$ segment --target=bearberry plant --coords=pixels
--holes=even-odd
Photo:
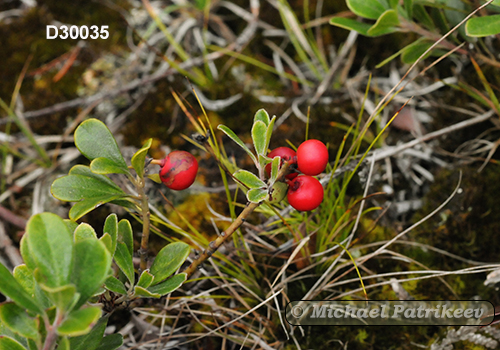
[[[90,160],[90,165],[76,165],[64,176],[55,180],[51,187],[52,194],[58,199],[75,203],[69,212],[69,219],[65,220],[52,213],[35,214],[29,221],[21,243],[21,251],[25,264],[16,267],[12,275],[4,266],[0,264],[0,291],[13,301],[0,306],[1,349],[91,349],[117,349],[122,343],[122,335],[116,334],[103,337],[108,317],[102,315],[102,307],[108,312],[118,307],[123,307],[140,298],[159,298],[179,288],[186,279],[186,273],[174,274],[186,259],[190,251],[189,245],[183,242],[177,242],[166,245],[158,254],[150,267],[147,258],[150,227],[148,199],[144,191],[147,179],[145,166],[152,161],[145,158],[153,140],[149,140],[132,157],[131,166],[127,166],[114,138],[107,127],[100,120],[90,119],[82,123],[75,132],[75,144],[83,155]],[[141,215],[143,226],[140,248],[135,252],[132,226],[128,220],[119,220],[116,214],[108,215],[99,238],[94,228],[85,223],[76,224],[77,220],[104,203],[114,203]],[[195,179],[198,164],[191,154],[173,152],[166,159],[153,161],[162,166],[161,178],[170,187],[178,190],[188,187]],[[109,174],[122,174],[137,191],[125,191],[109,178]],[[135,268],[133,261],[134,252],[141,258],[139,268]],[[150,177],[159,182],[160,177],[156,174]]]

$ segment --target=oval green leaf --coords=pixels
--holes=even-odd
[[[181,286],[185,281],[187,277],[188,276],[184,273],[181,273],[177,274],[171,278],[161,283],[154,286],[148,288],[148,291],[162,295],[162,296],[168,294],[172,292]]]
[[[155,298],[160,298],[161,296],[160,294],[151,292],[148,290],[144,288],[139,286],[135,286],[134,289],[134,296],[138,297]]]
[[[405,47],[402,51],[401,57],[401,61],[406,64],[411,64],[415,62],[428,48],[432,46],[432,43],[427,41],[418,40],[413,43]],[[429,56],[432,53],[430,52],[423,57],[423,59]]]
[[[108,276],[109,270],[111,266],[111,256],[103,243],[96,239],[88,238],[75,243],[74,254],[73,271],[71,277],[72,282],[75,284],[77,291],[80,295],[76,308],[82,305],[101,287]]]
[[[0,349],[5,350],[26,350],[26,348],[20,344],[20,343],[13,339],[7,336],[0,335]]]
[[[256,189],[252,189],[247,192],[247,198],[250,202],[255,203],[259,203],[261,202],[269,199],[269,195],[268,194],[267,189],[255,188]]]
[[[76,291],[75,286],[71,284],[64,286],[52,288],[42,284],[40,286],[52,303],[54,305],[59,309],[64,312],[73,309],[75,304],[78,299],[79,295]]]
[[[0,319],[4,325],[14,332],[20,334],[21,336],[35,340],[39,338],[38,328],[38,324],[37,320],[30,317],[25,310],[26,309],[20,307],[13,303],[4,303],[0,305]]]
[[[6,267],[2,264],[0,264],[0,292],[11,299],[17,304],[22,307],[36,313],[41,313],[41,310],[40,306],[36,304],[31,296],[23,287],[14,277]]]
[[[81,336],[75,337],[70,337],[70,346],[71,350],[94,350],[98,348],[103,341],[103,337],[109,317],[101,317],[95,326],[93,326],[91,331],[87,334]]]
[[[277,180],[277,176],[279,171],[280,161],[281,163],[281,157],[277,156],[273,158],[271,168],[271,176],[270,180],[272,184],[273,183]]]
[[[123,336],[118,333],[114,333],[116,334],[112,334],[108,335],[102,339],[98,347],[94,349],[96,350],[115,350],[121,347],[123,343]],[[87,348],[83,348],[82,350],[88,350]],[[72,350],[76,350],[73,347]]]
[[[97,237],[94,229],[88,224],[86,223],[82,223],[75,229],[74,234],[74,242],[88,238],[92,238],[97,239]]]
[[[83,200],[93,198],[98,198],[110,196],[125,196],[126,194],[120,189],[115,186],[111,186],[100,179],[83,175],[68,175],[59,178],[54,181],[51,187],[51,191],[54,197],[63,201],[77,202]]]
[[[123,283],[115,277],[114,276],[110,276],[106,279],[105,283],[105,287],[109,290],[115,293],[123,295],[127,294],[127,291]]]
[[[235,178],[247,187],[251,189],[254,188],[262,188],[266,186],[267,185],[254,174],[248,171],[244,170],[240,170],[233,174]]]
[[[97,174],[111,174],[115,173],[122,174],[128,174],[129,172],[128,168],[124,168],[118,165],[113,161],[107,158],[100,157],[95,159],[91,162],[90,167],[91,171]]]
[[[270,118],[269,115],[265,109],[259,109],[255,114],[253,123],[255,124],[256,121],[260,121],[264,122],[265,125],[268,126],[270,122]]]
[[[111,236],[107,233],[104,233],[99,239],[104,245],[112,257],[114,255],[113,244]]]
[[[109,159],[116,167],[121,169],[124,172],[128,172],[128,168],[115,140],[113,136],[105,124],[99,120],[91,118],[81,123],[76,130],[74,136],[75,140],[75,144],[82,154],[90,160],[93,160],[100,157]]]
[[[64,286],[69,283],[69,276],[72,268],[73,246],[73,238],[67,226],[59,216],[51,213],[41,213],[31,217],[27,224],[26,232],[29,249],[37,268],[43,277],[45,285],[52,288]]]
[[[267,127],[265,123],[259,120],[255,121],[252,127],[251,133],[253,142],[257,155],[264,155],[267,153],[266,142],[266,137]]]
[[[134,169],[139,177],[143,178],[144,173],[144,169],[146,156],[152,143],[152,138],[150,138],[133,156],[131,160],[131,163]]]
[[[378,19],[386,9],[378,0],[347,0],[346,2],[349,9],[354,13],[359,16],[370,19]]]
[[[125,244],[131,256],[133,255],[133,233],[131,225],[129,221],[125,219],[122,219],[118,224],[118,234],[117,241]]]
[[[269,146],[273,131],[275,122],[276,120],[276,116],[273,116],[269,123],[268,122],[266,133],[266,143],[265,147],[266,153]]]
[[[115,185],[108,182],[109,181],[105,176],[94,174],[94,176],[78,175],[74,175],[70,173],[70,175],[64,176],[55,180],[51,187],[51,192],[53,196],[61,200],[66,201],[76,202],[70,211],[70,219],[76,220],[101,205],[117,199],[127,197],[127,194]],[[103,179],[104,177],[107,181]]]
[[[468,20],[465,27],[466,33],[468,36],[475,37],[482,37],[499,34],[500,32],[500,15],[491,15],[489,16],[475,17]]]
[[[152,284],[155,277],[150,273],[149,274],[149,269],[145,270],[144,270],[139,278],[137,285],[138,286],[145,288],[149,287]]]
[[[106,218],[104,226],[103,231],[104,234],[108,233],[111,238],[112,244],[110,250],[111,255],[115,255],[114,254],[116,247],[118,232],[118,222],[117,215],[113,213]]]
[[[134,269],[133,265],[132,256],[129,251],[126,245],[122,242],[118,242],[117,245],[114,257],[116,263],[120,269],[125,275],[131,284],[132,286],[135,280],[134,277]]]
[[[75,336],[80,336],[88,333],[100,317],[101,315],[101,308],[93,306],[78,310],[72,311],[57,329],[57,333],[60,335]]]
[[[334,17],[330,19],[330,24],[341,28],[349,30],[353,30],[364,36],[368,36],[368,31],[371,27],[371,25],[367,23],[365,23],[359,22],[353,19],[342,17]]]
[[[25,264],[21,264],[21,265],[16,266],[13,271],[14,278],[21,284],[28,293],[28,294],[33,295],[34,291],[34,283],[35,283],[32,272],[31,272]]]
[[[381,15],[373,26],[368,30],[367,34],[370,36],[379,36],[389,34],[398,31],[399,22],[398,15],[396,10],[387,10]]]
[[[156,285],[164,280],[174,273],[184,262],[187,258],[189,254],[190,250],[190,246],[183,242],[177,242],[169,244],[160,250],[153,263],[149,272],[155,277],[152,285]]]

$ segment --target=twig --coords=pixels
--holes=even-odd
[[[142,214],[143,226],[141,241],[141,245],[139,250],[140,260],[140,272],[141,272],[147,269],[147,259],[149,239],[150,227],[150,215],[148,198],[145,193],[144,189],[145,185],[145,178],[137,179],[138,183],[136,187],[139,195],[141,199],[141,210]]]
[[[223,243],[231,237],[234,232],[245,222],[248,217],[262,202],[256,203],[248,202],[245,208],[226,230],[222,232],[218,238],[211,242],[210,242],[208,246],[199,257],[192,262],[189,267],[182,271],[187,274],[187,279],[195,272],[199,265],[200,265],[214,254]],[[289,168],[290,162],[284,162],[278,174],[277,179],[282,179],[287,173]]]
[[[192,262],[190,266],[186,270],[182,271],[187,274],[187,279],[195,272],[199,265],[212,256],[225,241],[243,224],[246,219],[261,203],[247,203],[247,205],[245,208],[231,225],[224,231],[221,234],[216,240],[210,242],[208,246],[198,258]]]
[[[26,220],[18,216],[11,211],[0,205],[0,218],[1,218],[20,228],[24,230],[26,226]]]

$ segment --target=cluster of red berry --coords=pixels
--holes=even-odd
[[[303,175],[298,175],[297,171],[286,175],[288,186],[288,191],[287,196],[289,204],[296,209],[302,211],[308,211],[317,208],[323,200],[324,194],[323,185],[314,177],[324,171],[328,162],[328,152],[327,147],[320,141],[315,139],[311,139],[304,142],[298,147],[297,152],[287,147],[280,147],[275,149],[269,153],[268,157],[272,158],[278,156],[283,160],[289,161],[292,167],[296,167]],[[265,169],[269,177],[271,169],[271,164],[268,164]]]
[[[328,162],[328,152],[327,147],[320,141],[315,139],[311,139],[304,142],[298,147],[297,152],[287,147],[279,147],[270,152],[268,156],[272,158],[279,156],[282,162],[285,160],[291,163],[291,168],[296,169],[302,173],[301,175],[294,171],[286,175],[286,182],[288,185],[288,191],[287,196],[289,204],[296,209],[302,211],[308,211],[317,208],[323,200],[324,194],[323,185],[314,177],[324,171]],[[164,158],[159,164],[161,168],[159,173],[161,181],[169,188],[173,190],[183,190],[189,187],[194,183],[198,169],[198,163],[195,157],[187,151],[173,151]],[[266,175],[270,176],[271,170],[271,163],[265,166]]]

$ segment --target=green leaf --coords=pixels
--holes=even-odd
[[[409,20],[411,20],[413,16],[413,0],[404,0],[404,8],[406,12],[408,21]]]
[[[11,299],[17,304],[28,310],[39,314],[43,312],[41,309],[35,302],[31,296],[14,277],[6,267],[2,264],[0,264],[0,292]]]
[[[106,218],[103,230],[103,234],[108,233],[111,238],[112,244],[110,250],[111,255],[113,256],[116,248],[118,232],[118,224],[117,215],[113,213]]]
[[[184,283],[188,276],[184,273],[180,273],[175,275],[171,278],[161,283],[154,286],[148,288],[148,291],[152,293],[156,293],[162,295],[162,296],[168,294],[172,292],[178,288]]]
[[[94,209],[98,206],[120,198],[127,197],[125,193],[113,183],[109,184],[110,180],[102,175],[93,174],[95,176],[77,175],[73,175],[70,171],[70,175],[64,176],[55,180],[51,187],[51,192],[53,196],[61,200],[66,201],[76,202],[70,211],[70,219],[76,220]]]
[[[428,48],[432,46],[432,42],[418,40],[413,43],[405,47],[402,51],[401,59],[403,63],[410,64],[414,63]],[[424,58],[428,57],[432,53],[430,52],[423,57]]]
[[[129,221],[125,219],[122,219],[118,224],[118,237],[117,241],[120,242],[125,243],[130,255],[132,256],[133,254],[133,233],[131,225]]]
[[[37,320],[30,317],[25,310],[26,309],[20,307],[13,303],[4,303],[0,305],[0,319],[8,328],[24,337],[32,339],[37,340],[39,336],[38,329],[38,324]]]
[[[123,342],[123,337],[120,333],[116,333],[114,334],[108,335],[102,339],[98,347],[94,350],[115,350],[122,346]],[[83,349],[83,348],[80,350],[88,350],[87,348]],[[73,347],[72,350],[74,350]]]
[[[132,286],[134,283],[134,269],[133,265],[132,256],[129,251],[126,245],[122,242],[118,242],[114,257],[116,263],[120,269],[125,275],[131,284]]]
[[[174,242],[176,243],[171,243],[166,246],[162,248],[156,257],[150,269],[150,273],[155,277],[152,284],[155,285],[161,282],[167,278],[175,272],[184,262],[187,258],[189,254],[190,250],[190,246],[183,242]]]
[[[226,126],[221,124],[217,128],[223,132],[242,148],[245,150],[250,157],[254,163],[257,163],[256,157],[237,135],[229,128]]]
[[[6,336],[0,335],[0,349],[5,350],[26,350],[26,348],[20,344],[20,343],[15,340],[11,338]]]
[[[118,173],[124,174],[128,174],[129,172],[128,168],[124,168],[118,165],[110,159],[101,157],[95,159],[91,162],[90,167],[91,171],[97,174],[103,174],[101,175]]]
[[[149,269],[145,270],[144,270],[139,278],[137,285],[138,286],[145,288],[149,287],[152,284],[155,277],[150,273],[149,274]]]
[[[60,335],[65,335],[73,337],[83,335],[88,333],[100,317],[101,315],[101,308],[93,306],[82,309],[73,311],[72,311],[57,329],[57,333]]]
[[[491,16],[476,17],[469,19],[466,24],[465,28],[467,36],[476,37],[481,37],[493,35],[500,33],[500,15],[489,15]]]
[[[44,278],[44,284],[53,288],[67,285],[69,281],[69,275],[72,268],[73,244],[73,239],[67,226],[59,216],[51,213],[43,213],[32,216],[28,222],[26,231],[29,250],[32,255],[38,270]]]
[[[248,171],[244,170],[238,170],[233,176],[239,181],[243,184],[249,188],[262,188],[266,186],[267,185],[254,174]]]
[[[269,198],[268,193],[266,189],[256,188],[252,189],[247,192],[247,199],[251,202],[255,203],[259,203],[268,199]]]
[[[109,317],[101,317],[96,324],[88,334],[70,338],[70,346],[71,350],[94,350],[98,348],[103,341],[103,337]]]
[[[38,305],[40,305],[41,308],[45,310],[54,306],[50,299],[49,299],[47,295],[42,289],[40,285],[36,280],[34,277],[35,284],[34,282],[34,291],[33,296],[34,294],[34,299]],[[35,270],[35,274],[37,270]]]
[[[270,192],[269,198],[269,202],[273,204],[281,202],[286,196],[288,189],[288,185],[282,182],[276,182]]]
[[[266,143],[265,147],[266,153],[269,146],[273,131],[275,122],[276,120],[276,116],[273,116],[267,127],[266,134]]]
[[[74,233],[79,224],[77,222],[67,219],[62,220],[64,221],[67,226],[70,233]]]
[[[270,122],[270,118],[269,115],[265,109],[260,109],[255,113],[253,122],[254,124],[258,121],[262,121],[266,126],[266,127],[268,126]]]
[[[118,168],[124,173],[128,172],[128,168],[115,140],[111,133],[104,123],[96,119],[88,119],[80,124],[76,130],[74,135],[76,147],[80,150],[81,153],[91,161],[97,158],[106,158],[112,162]]]
[[[386,9],[384,7],[379,1],[375,0],[347,0],[346,2],[349,9],[354,13],[359,16],[370,19],[378,19]]]
[[[381,15],[373,26],[368,30],[367,34],[370,36],[379,36],[395,32],[399,30],[398,28],[399,22],[398,16],[396,10],[387,10]]]
[[[58,343],[57,344],[57,350],[70,350],[70,343],[68,337],[62,337]]]
[[[131,160],[131,163],[134,169],[138,175],[139,177],[143,178],[144,169],[146,156],[152,143],[152,138],[150,138],[143,146],[143,147],[136,152],[133,156]]]
[[[161,296],[160,294],[151,292],[148,290],[144,288],[139,286],[135,286],[134,289],[134,295],[136,296],[150,298],[160,298]]]
[[[281,157],[277,156],[273,158],[271,168],[271,183],[273,183],[277,180],[277,176],[278,174],[281,161]]]
[[[81,223],[76,229],[74,232],[74,240],[75,242],[81,240],[89,238],[92,238],[97,239],[97,237],[94,229],[89,224],[85,223]]]
[[[13,271],[14,278],[20,283],[27,292],[28,294],[33,295],[34,291],[34,283],[35,283],[32,272],[31,272],[25,264],[21,264],[21,265],[16,266]]]
[[[368,31],[371,27],[372,25],[365,23],[359,22],[353,19],[341,17],[334,17],[330,19],[330,24],[342,28],[349,30],[353,30],[364,36],[368,36]]]
[[[72,276],[72,281],[76,286],[78,293],[80,293],[80,298],[75,308],[77,308],[84,304],[103,284],[107,277],[111,266],[111,256],[105,246],[101,241],[94,239],[84,239],[75,243],[74,252],[74,259]]]
[[[257,155],[264,155],[267,153],[266,142],[266,137],[267,127],[265,123],[259,120],[254,122],[251,132],[252,134],[252,138],[255,150],[256,150]]]
[[[127,294],[127,291],[123,283],[115,277],[114,276],[110,276],[106,279],[105,283],[105,287],[109,290],[113,292],[118,294],[125,295]]]
[[[147,175],[148,178],[155,182],[159,184],[163,183],[162,182],[160,178],[159,174],[155,173],[157,174],[151,174]]]
[[[413,7],[413,14],[416,20],[430,30],[433,30],[435,27],[434,23],[432,19],[427,12],[424,6],[420,4],[415,3]]]
[[[123,192],[120,187],[116,185],[113,181],[108,178],[107,176],[93,173],[90,168],[89,166],[79,165],[75,165],[75,166],[71,168],[68,174],[69,175],[80,175],[90,177],[100,181],[103,182],[111,187],[115,188],[118,192]]]
[[[66,312],[67,311],[73,309],[77,300],[78,300],[79,296],[74,285],[70,284],[64,286],[52,288],[41,284],[40,286],[45,293],[55,306],[62,311]]]
[[[94,350],[100,347],[104,340],[102,337],[104,334],[109,317],[100,317],[100,319],[88,334],[70,338],[71,350]],[[111,348],[108,349],[111,350]]]
[[[27,235],[23,235],[20,242],[20,252],[23,259],[30,271],[32,271],[36,269],[36,263],[30,249],[28,245]]]
[[[77,220],[91,211],[95,209],[104,204],[111,202],[116,199],[123,197],[123,195],[117,195],[115,196],[107,196],[91,198],[86,199],[80,202],[75,203],[69,212],[69,217],[74,220]]]
[[[398,4],[399,0],[388,0],[388,4],[390,8],[395,9],[396,9]]]
[[[107,233],[104,233],[99,240],[102,242],[112,257],[114,255],[113,244],[111,236]]]

